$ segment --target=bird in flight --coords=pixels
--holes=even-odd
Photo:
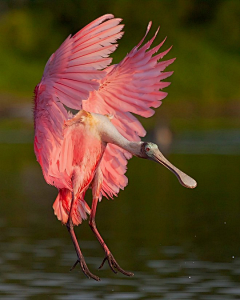
[[[91,273],[88,268],[78,243],[74,230],[74,226],[78,225],[89,216],[89,224],[105,253],[105,257],[100,268],[107,262],[114,273],[120,272],[128,276],[134,275],[122,269],[117,262],[101,236],[96,226],[95,217],[98,202],[104,197],[111,198],[118,195],[119,191],[127,185],[128,180],[125,174],[128,160],[134,155],[140,158],[152,160],[163,165],[175,174],[182,185],[188,188],[196,188],[196,181],[172,165],[163,155],[154,143],[140,141],[146,133],[141,124],[135,116],[150,117],[156,112],[152,109],[159,107],[162,99],[166,98],[167,93],[161,90],[171,84],[162,80],[170,76],[173,72],[163,72],[175,59],[161,60],[170,50],[158,52],[164,42],[154,47],[150,48],[158,32],[144,45],[144,41],[151,27],[150,21],[145,35],[138,45],[133,48],[119,64],[110,65],[112,60],[109,56],[117,47],[117,40],[123,36],[123,26],[120,18],[116,18],[111,14],[106,14],[93,21],[74,35],[67,38],[58,49],[47,61],[41,81],[34,89],[34,127],[35,131],[34,148],[37,160],[41,166],[44,178],[48,184],[55,186],[58,190],[58,194],[53,206],[54,212],[57,217],[67,228],[71,236],[77,255],[77,260],[72,269],[79,263],[84,274],[88,277],[99,281],[99,277]],[[90,208],[84,198],[85,194],[88,188],[92,188],[92,203]],[[73,114],[73,109],[78,112]]]

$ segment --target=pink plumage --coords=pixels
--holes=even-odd
[[[164,41],[155,47],[150,49],[158,31],[149,41],[142,45],[151,27],[151,21],[144,37],[119,64],[109,66],[112,59],[108,57],[117,47],[117,40],[123,36],[121,20],[108,13],[90,23],[73,36],[69,36],[47,62],[41,82],[35,87],[35,98],[34,115],[35,131],[34,148],[37,159],[41,166],[46,182],[58,188],[59,192],[53,206],[57,218],[66,225],[71,235],[77,254],[79,262],[86,276],[99,280],[100,279],[89,271],[82,255],[72,227],[79,224],[90,214],[90,225],[103,248],[110,266],[115,273],[116,269],[126,275],[133,275],[120,268],[107,247],[96,228],[95,217],[97,203],[104,196],[112,198],[118,194],[120,189],[124,189],[128,182],[125,174],[128,160],[134,155],[144,158],[149,158],[143,151],[144,143],[140,140],[146,133],[143,127],[134,115],[149,117],[155,113],[154,108],[160,107],[161,101],[168,94],[160,90],[171,83],[161,81],[170,76],[173,72],[163,72],[166,67],[172,63],[174,59],[158,62],[171,49],[158,53]],[[93,191],[93,201],[91,209],[84,200],[85,192],[90,186]],[[69,108],[80,111],[75,115],[68,112]],[[193,187],[182,178],[180,182],[186,186]]]

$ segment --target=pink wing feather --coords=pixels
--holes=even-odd
[[[99,83],[95,80],[105,77],[105,71],[99,71],[111,64],[112,58],[107,57],[116,49],[117,44],[113,44],[122,36],[123,32],[121,32],[123,25],[118,25],[121,19],[113,18],[113,15],[108,14],[101,17],[92,22],[77,33],[73,37],[69,36],[58,49],[49,59],[46,65],[41,83],[41,85],[45,85],[49,94],[58,96],[61,102],[68,107],[75,109],[81,109],[81,102],[80,100],[88,98],[90,91],[98,89]]]
[[[160,44],[149,50],[158,32],[156,32],[152,39],[140,48],[151,27],[151,21],[144,37],[140,42],[119,64],[106,68],[107,75],[99,81],[100,85],[98,91],[91,92],[88,100],[82,102],[83,109],[92,112],[103,114],[110,114],[114,115],[112,122],[121,134],[126,138],[133,141],[138,141],[146,134],[145,130],[141,124],[132,113],[145,117],[151,117],[155,112],[151,107],[156,108],[160,106],[161,102],[168,94],[159,90],[169,85],[171,83],[160,81],[170,76],[173,72],[163,72],[166,67],[172,63],[175,59],[159,62],[158,60],[162,59],[164,55],[168,53],[171,48],[161,53],[155,55],[163,44],[165,40]],[[127,161],[133,155],[115,145],[108,144],[100,165],[103,175],[103,183],[101,193],[107,197],[112,197],[117,195],[120,189],[124,189],[128,182],[127,177],[124,175],[126,171]]]
[[[42,168],[45,179],[48,183],[54,185],[59,188],[65,188],[72,189],[71,182],[71,141],[64,143],[63,136],[63,125],[68,116],[65,106],[78,110],[82,108],[82,100],[88,98],[91,91],[98,89],[100,84],[97,80],[102,79],[107,73],[101,70],[110,64],[112,59],[108,57],[117,47],[116,40],[121,38],[123,25],[119,25],[121,19],[117,18],[110,14],[107,14],[95,20],[74,35],[67,38],[59,48],[49,59],[45,67],[44,73],[41,81],[35,89],[35,105],[34,109],[35,129],[35,133],[34,148],[36,156]]]

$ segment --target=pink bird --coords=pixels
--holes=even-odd
[[[175,174],[183,186],[190,188],[196,187],[196,181],[176,168],[164,157],[155,144],[148,142],[142,142],[140,138],[146,134],[144,128],[133,114],[148,117],[152,116],[155,112],[151,107],[156,108],[160,106],[162,100],[168,93],[161,91],[171,83],[162,80],[170,76],[173,72],[163,72],[166,67],[172,63],[174,59],[159,62],[170,49],[161,53],[157,53],[164,42],[150,49],[158,32],[147,42],[142,46],[143,42],[151,27],[151,21],[144,37],[119,64],[109,66],[112,59],[108,57],[117,47],[116,41],[123,36],[121,21],[109,13],[95,20],[74,35],[67,38],[56,52],[52,54],[47,63],[40,83],[35,87],[34,120],[35,135],[34,142],[34,150],[38,161],[41,166],[44,178],[48,184],[55,186],[58,190],[58,195],[53,205],[54,212],[57,217],[67,228],[71,236],[77,255],[77,260],[72,269],[79,263],[85,276],[97,280],[101,280],[89,271],[79,246],[74,230],[74,226],[78,225],[90,215],[89,224],[105,253],[105,257],[100,268],[107,262],[114,273],[120,272],[128,276],[134,275],[122,269],[117,262],[98,231],[95,221],[97,205],[103,196],[110,199],[118,195],[119,191],[127,185],[128,181],[125,175],[128,160],[134,155],[138,157],[155,161],[165,166]],[[84,199],[85,194],[88,188],[92,188],[92,204],[90,208]],[[79,110],[76,114],[71,113],[70,109]]]

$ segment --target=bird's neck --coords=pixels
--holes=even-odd
[[[127,141],[126,145],[123,148],[135,156],[140,157],[142,156],[141,149],[142,144],[141,140],[140,142],[135,142]]]
[[[127,151],[131,153],[132,155],[142,157],[142,150],[141,152],[143,142],[139,141],[135,142],[136,141],[130,141],[123,136],[106,116],[103,116],[99,114],[95,114],[91,113],[96,120],[97,120],[98,128],[98,132],[102,141],[106,143],[109,143],[114,144]]]
[[[137,142],[131,141],[128,140],[121,135],[117,135],[119,136],[116,138],[112,138],[110,142],[129,152],[133,155],[136,156],[141,157],[141,152],[142,142],[140,141]]]

